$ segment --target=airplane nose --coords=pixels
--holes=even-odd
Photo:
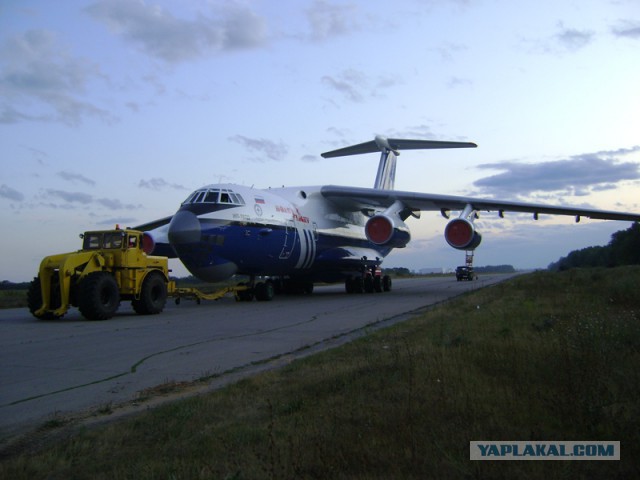
[[[194,243],[199,242],[201,238],[201,228],[199,218],[193,213],[187,210],[183,210],[177,212],[173,217],[169,225],[168,232],[168,237],[170,244],[175,245]]]

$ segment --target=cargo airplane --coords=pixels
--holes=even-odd
[[[421,211],[439,211],[449,221],[444,229],[444,239],[454,249],[472,251],[480,245],[482,237],[474,224],[480,211],[496,211],[501,218],[507,212],[528,212],[537,220],[540,214],[571,215],[579,221],[581,217],[627,221],[640,221],[640,214],[434,194],[394,190],[397,157],[400,150],[455,148],[475,148],[475,143],[400,139],[376,136],[375,140],[323,153],[324,158],[381,152],[374,188],[366,188],[328,185],[322,186],[258,189],[239,185],[219,184],[204,186],[190,194],[174,215],[134,228],[145,231],[144,244],[146,252],[180,259],[190,272],[203,281],[216,282],[237,274],[248,276],[250,288],[243,299],[270,300],[278,290],[311,293],[315,282],[344,282],[347,293],[391,290],[391,278],[380,275],[380,264],[393,249],[406,247],[412,237],[405,221],[410,216],[419,218]]]

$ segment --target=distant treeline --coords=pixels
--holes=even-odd
[[[611,240],[607,246],[595,246],[573,251],[548,266],[548,270],[559,271],[581,267],[612,267],[626,265],[640,265],[640,224],[636,221],[629,229],[616,232],[612,235]]]
[[[30,283],[28,282],[15,283],[8,281],[5,280],[0,282],[0,290],[27,290],[29,287]]]
[[[475,272],[480,273],[515,273],[515,268],[511,265],[498,265],[495,266],[474,267]]]

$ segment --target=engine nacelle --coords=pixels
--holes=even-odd
[[[450,221],[447,225],[445,229],[444,235],[447,242],[453,248],[461,250],[473,250],[480,245],[482,238],[480,234],[476,231],[472,222],[463,218],[459,218]]]
[[[365,233],[368,240],[377,245],[382,245],[394,248],[402,248],[406,246],[411,238],[410,232],[408,227],[402,220],[383,214],[377,214],[370,218],[365,225]]]
[[[156,239],[154,235],[150,232],[144,232],[142,240],[142,248],[145,253],[149,255],[165,256],[169,258],[176,258],[177,254],[171,245],[167,242],[163,241],[162,235],[158,236],[161,238]]]

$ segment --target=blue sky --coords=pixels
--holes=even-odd
[[[33,277],[43,256],[79,248],[78,233],[88,229],[137,224],[172,214],[191,191],[209,183],[229,182],[258,187],[331,184],[373,186],[377,155],[322,160],[320,152],[373,139],[373,135],[478,142],[479,149],[401,153],[396,184],[399,189],[640,212],[640,3],[636,0],[566,0],[544,1],[460,0],[330,1],[318,0],[226,1],[167,0],[3,1],[0,7],[0,214],[2,222],[0,280],[25,281]],[[521,268],[544,267],[573,249],[608,243],[611,234],[630,224],[546,217],[535,223],[528,215],[481,215],[478,225],[485,239],[476,253],[477,265],[509,263]],[[456,266],[465,256],[447,246],[442,236],[446,221],[434,212],[411,221],[414,242],[389,256],[386,265],[412,267]]]

